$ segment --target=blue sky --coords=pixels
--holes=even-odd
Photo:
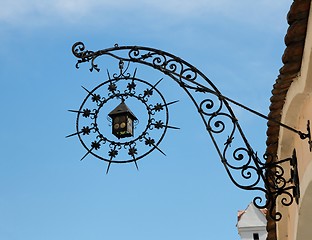
[[[169,131],[160,145],[167,157],[156,151],[138,162],[140,171],[132,164],[112,165],[109,174],[105,174],[107,164],[90,156],[83,161],[79,161],[85,153],[77,138],[64,138],[75,131],[75,115],[66,110],[78,109],[86,94],[81,85],[91,89],[107,78],[105,71],[89,73],[87,65],[75,68],[76,60],[71,51],[71,45],[82,40],[91,51],[111,47],[116,43],[120,45],[142,45],[165,50],[188,61],[207,75],[222,93],[263,113],[268,113],[270,91],[282,65],[281,57],[285,47],[283,41],[287,27],[286,16],[292,0],[261,0],[257,1],[241,0],[200,0],[134,1],[58,0],[53,1],[31,0],[2,1],[0,12],[0,84],[2,91],[0,98],[2,130],[0,136],[1,149],[0,172],[0,239],[13,240],[67,240],[104,239],[169,240],[239,239],[235,225],[237,210],[246,208],[256,194],[238,189],[230,182],[194,107],[186,96],[173,85],[164,86],[169,93],[168,101],[180,100],[178,104],[170,106],[170,124],[182,128],[178,131]],[[261,154],[265,151],[266,121],[233,107],[253,148]],[[150,78],[158,79],[156,75]]]

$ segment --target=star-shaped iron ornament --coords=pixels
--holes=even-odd
[[[77,135],[80,141],[87,151],[81,160],[85,159],[89,154],[107,162],[108,166],[106,172],[108,173],[112,163],[127,163],[134,162],[137,169],[138,169],[137,161],[150,153],[155,149],[164,155],[166,155],[159,146],[164,137],[168,128],[175,129],[180,129],[168,125],[168,106],[179,101],[167,102],[161,92],[159,91],[158,86],[162,79],[153,84],[136,77],[136,68],[133,75],[124,70],[124,64],[119,64],[119,75],[113,74],[113,79],[107,70],[108,80],[98,85],[92,90],[82,87],[87,93],[86,97],[78,110],[68,110],[77,114],[76,127],[76,132],[67,136],[70,137]],[[146,126],[141,125],[145,121],[140,121],[136,118],[127,104],[136,101],[136,108],[140,109],[142,115],[145,111]],[[119,105],[113,111],[107,107],[119,101]],[[120,134],[124,134],[125,137],[119,138],[120,135],[112,135],[115,130]],[[131,116],[133,121],[129,121],[126,116]],[[140,128],[136,128],[139,122]],[[110,126],[111,132],[107,131]],[[102,117],[106,115],[107,119]],[[138,108],[139,105],[144,107]],[[114,120],[110,117],[114,116]]]
[[[157,112],[161,111],[161,109],[162,111],[164,106],[162,104],[158,103],[154,106],[154,110]]]
[[[155,144],[155,140],[149,137],[149,138],[145,140],[145,145],[151,146]]]
[[[153,90],[151,89],[146,89],[144,92],[144,96],[145,96],[149,97],[153,95]]]
[[[92,101],[95,102],[99,102],[101,100],[101,96],[98,94],[94,94],[92,97]]]
[[[161,120],[159,120],[155,122],[154,125],[156,129],[160,129],[164,127],[164,122]]]
[[[114,149],[111,149],[109,152],[109,156],[113,158],[114,158],[118,155],[118,151]]]
[[[138,151],[137,153],[138,150],[134,147],[130,147],[128,153],[129,155],[134,157],[134,155],[137,155]]]
[[[91,144],[92,149],[99,150],[101,145],[100,144],[99,142],[95,141],[94,140]]]
[[[91,131],[92,130],[88,127],[90,126],[86,126],[84,127],[83,127],[81,131],[83,135],[89,135]]]
[[[136,86],[135,82],[133,81],[130,83],[128,83],[127,87],[129,91],[135,90]]]
[[[117,85],[116,84],[111,82],[109,85],[108,90],[113,93],[117,90]]]
[[[82,116],[86,118],[88,118],[90,116],[91,112],[91,110],[89,109],[83,109],[83,115]]]

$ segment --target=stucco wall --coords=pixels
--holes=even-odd
[[[299,205],[294,204],[290,207],[285,207],[280,204],[277,205],[277,209],[283,213],[283,219],[277,223],[277,239],[282,240],[302,240],[311,239],[312,233],[312,212],[311,208],[312,204],[312,154],[310,151],[307,139],[303,140],[295,133],[281,127],[279,136],[278,153],[279,159],[290,157],[294,148],[296,149],[298,160],[298,167],[299,173],[301,197],[299,201]],[[282,122],[299,130],[306,133],[307,121],[310,120],[312,129],[312,58],[311,54],[312,44],[312,31],[311,8],[303,56],[301,71],[292,83],[288,91],[282,113]],[[285,166],[285,170],[287,171],[287,167]]]

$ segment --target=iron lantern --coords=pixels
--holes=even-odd
[[[118,138],[132,137],[134,134],[134,121],[138,119],[136,117],[125,103],[123,99],[122,101],[115,109],[111,111],[108,115],[112,120],[112,134],[116,136]]]

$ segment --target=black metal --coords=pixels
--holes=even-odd
[[[265,155],[266,163],[262,167],[266,172],[266,187],[270,193],[267,196],[268,202],[273,203],[269,207],[269,212],[272,218],[277,221],[282,218],[282,214],[279,212],[277,212],[273,215],[276,202],[280,196],[283,198],[279,199],[284,206],[289,206],[295,201],[298,205],[300,196],[299,179],[297,164],[296,150],[294,148],[293,152],[292,157],[277,161],[276,162],[276,157],[269,155]],[[290,171],[287,175],[283,167],[285,163],[289,164]]]
[[[300,196],[296,154],[295,150],[292,157],[277,161],[278,157],[265,154],[261,161],[256,152],[252,149],[229,104],[230,102],[239,106],[261,117],[274,122],[298,134],[302,140],[308,138],[310,148],[311,150],[311,138],[309,121],[306,134],[268,117],[249,108],[227,97],[223,96],[211,81],[198,69],[182,59],[164,51],[146,47],[130,46],[118,46],[117,44],[112,48],[105,49],[93,52],[85,49],[83,42],[76,42],[72,48],[72,52],[78,59],[76,66],[78,68],[81,63],[90,62],[91,66],[90,71],[101,71],[95,62],[99,56],[107,56],[117,60],[121,66],[125,63],[137,65],[141,64],[152,68],[159,71],[173,79],[186,93],[190,98],[194,104],[209,134],[230,179],[237,187],[247,190],[256,190],[262,192],[266,198],[265,202],[261,196],[255,197],[253,201],[256,207],[261,208],[268,208],[270,216],[276,221],[280,220],[282,216],[280,212],[275,212],[275,204],[280,198],[283,205],[288,206],[292,204],[294,200],[297,202]],[[78,112],[76,135],[78,135],[82,143],[89,153],[101,159],[109,162],[108,170],[111,163],[121,163],[134,161],[147,155],[150,151],[137,158],[135,154],[130,154],[132,158],[126,161],[114,161],[112,157],[111,159],[103,158],[93,153],[94,147],[88,148],[81,139],[81,135],[85,132],[79,128],[78,125],[80,115],[97,116],[96,112],[94,113],[83,110],[84,101]],[[162,153],[158,146],[164,135],[168,127],[168,117],[165,121],[149,123],[149,127],[164,129],[164,133],[156,144],[146,140],[147,135],[144,131],[137,140],[145,140],[153,149],[157,149]],[[164,99],[162,104],[149,108],[148,112],[154,112],[164,106],[167,112],[168,105],[160,92],[157,93]],[[106,82],[111,84],[125,78],[124,72],[120,66],[120,78]],[[122,93],[116,94],[113,92],[114,97],[137,97],[133,94],[130,95]],[[290,172],[286,174],[282,165],[288,163],[290,164]],[[116,151],[116,148],[121,148],[118,142],[113,142],[112,152]],[[123,145],[130,148],[133,144],[130,142]],[[133,78],[133,80],[138,81],[148,85],[147,82]],[[87,95],[94,97],[94,92],[98,87]],[[108,139],[101,137],[101,141],[108,141]],[[157,83],[152,88],[156,90]],[[142,101],[140,97],[137,98]]]
[[[157,85],[162,81],[160,79],[154,86],[146,81],[136,77],[136,71],[132,74],[126,71],[129,68],[123,69],[123,61],[119,62],[120,74],[114,74],[112,79],[108,71],[108,80],[102,83],[90,91],[83,87],[83,89],[88,93],[78,110],[68,110],[77,114],[76,125],[76,132],[67,136],[70,137],[77,135],[81,143],[87,151],[82,160],[90,154],[101,160],[108,162],[107,174],[112,163],[127,163],[134,162],[137,169],[138,169],[137,161],[150,153],[155,149],[165,155],[165,153],[160,149],[159,144],[163,139],[168,128],[179,129],[168,124],[169,118],[168,106],[178,101],[175,101],[167,103],[161,92],[157,89]],[[104,132],[106,125],[101,126],[102,119],[99,118],[102,112],[108,116],[110,115],[109,111],[103,109],[110,101],[115,100],[118,102],[125,102],[130,99],[134,99],[143,105],[147,115],[147,120],[146,125],[139,134],[135,137],[128,138],[124,141],[115,138]],[[145,86],[144,91],[138,92],[137,90],[139,85]],[[151,101],[155,96],[159,97],[155,101]],[[133,114],[134,122],[138,122],[135,116]],[[156,131],[160,132],[155,137],[153,136]],[[112,121],[111,116],[106,121]],[[119,87],[123,82],[123,88]],[[158,116],[162,111],[162,115]]]
[[[112,134],[116,136],[118,138],[123,138],[130,137],[134,136],[134,121],[138,120],[136,117],[125,103],[124,99],[122,99],[120,104],[111,111],[108,115],[111,119],[112,123]]]

